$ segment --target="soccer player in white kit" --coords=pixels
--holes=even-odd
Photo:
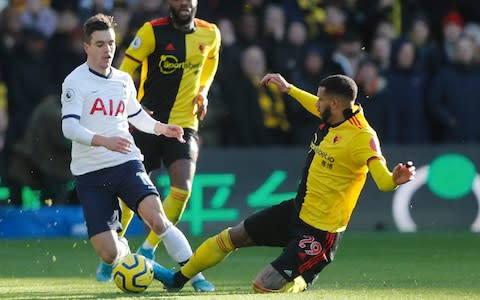
[[[111,66],[116,48],[113,17],[101,14],[97,14],[86,21],[84,25],[84,49],[87,55],[87,61],[75,69],[65,79],[62,86],[62,129],[65,136],[72,140],[72,153],[71,170],[76,180],[77,192],[82,205],[89,238],[97,254],[104,263],[102,273],[111,280],[111,273],[114,266],[119,260],[131,251],[125,239],[119,239],[116,232],[121,230],[119,201],[120,197],[131,209],[137,213],[150,228],[163,239],[168,253],[175,256],[181,255],[188,259],[193,253],[184,234],[168,220],[163,210],[158,192],[146,173],[142,162],[143,156],[135,144],[132,136],[129,131],[129,122],[143,132],[175,138],[184,143],[183,130],[180,126],[164,124],[153,119],[142,108],[136,98],[136,90],[130,75]],[[155,278],[166,269],[153,261]]]

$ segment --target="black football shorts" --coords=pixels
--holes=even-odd
[[[184,138],[187,143],[180,143],[176,138],[169,138],[162,135],[158,136],[146,133],[136,130],[132,133],[136,144],[140,149],[144,157],[144,162],[145,168],[148,173],[162,167],[162,162],[167,169],[174,161],[181,159],[188,159],[195,163],[197,160],[199,149],[199,139],[198,134],[195,130],[188,128],[184,128]]]
[[[279,204],[258,212],[247,218],[244,223],[245,229],[254,242],[260,246],[283,247],[284,250],[271,264],[286,280],[291,281],[298,276],[302,275],[306,282],[311,284],[324,267],[330,263],[333,259],[341,237],[342,233],[331,233],[317,229],[305,223],[298,218],[298,213],[293,200],[288,200]]]

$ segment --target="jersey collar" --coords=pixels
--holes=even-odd
[[[170,15],[168,18],[169,18],[169,22],[172,27],[176,30],[180,31],[186,34],[188,34],[192,33],[196,31],[196,26],[197,28],[195,19],[194,17],[193,28],[188,30],[189,31],[184,31],[176,28],[174,24],[173,20]]]
[[[344,120],[335,124],[330,125],[330,127],[336,127],[342,124],[346,121],[362,111],[362,109],[361,105],[357,103],[357,104],[354,105],[353,108],[344,109],[343,114],[345,118]]]
[[[100,74],[102,73],[97,72],[89,67],[89,71],[95,75],[99,76],[106,79],[110,79],[112,76],[112,68],[110,68],[110,72],[106,75]]]

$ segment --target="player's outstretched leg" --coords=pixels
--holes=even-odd
[[[182,265],[186,263],[191,258],[192,254],[192,250],[188,241],[182,233],[175,226],[171,226],[161,237],[163,241],[168,254],[177,262]],[[198,292],[211,292],[215,290],[215,287],[209,282],[205,278],[200,272],[195,272],[191,278],[191,282],[194,289]]]
[[[190,281],[193,288],[196,292],[211,292],[215,291],[215,286],[206,279],[202,273],[197,273]],[[156,248],[152,248],[146,245],[149,240],[148,237],[146,242],[137,250],[137,254],[143,255],[145,257],[152,260],[156,260],[155,259],[154,251],[155,253]],[[167,252],[170,249],[169,253],[172,257],[178,261],[182,261],[186,257],[192,254],[188,253],[181,255],[182,252],[174,249],[171,249],[167,246]],[[149,234],[149,238],[150,237],[156,234],[152,230]],[[184,244],[182,247],[186,247]],[[183,265],[182,263],[179,265]],[[168,246],[169,244],[167,241]],[[176,244],[175,242],[172,243]]]
[[[193,280],[194,276],[200,272],[217,264],[227,257],[231,252],[235,250],[235,247],[232,242],[229,233],[229,227],[220,233],[208,239],[202,243],[184,266],[174,275],[174,286],[182,286],[189,280]]]
[[[154,278],[159,281],[163,283],[168,292],[176,292],[180,291],[183,287],[183,285],[176,285],[175,282],[175,272],[171,270],[166,268],[153,260],[149,260],[153,266]]]
[[[166,245],[167,250],[171,256],[173,258],[182,265],[192,254],[188,241],[182,239],[178,240],[179,239],[174,238],[174,240],[167,240]],[[147,238],[140,248],[138,248],[137,253],[146,257],[152,260],[155,260],[155,256],[154,253],[156,249],[156,246],[161,239],[151,230]],[[202,273],[197,273],[190,281],[193,288],[196,292],[211,292],[215,291],[214,285],[207,280]],[[184,249],[182,251],[178,249]]]

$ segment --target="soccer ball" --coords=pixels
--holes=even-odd
[[[115,283],[118,288],[127,293],[140,293],[146,290],[152,282],[154,277],[152,264],[143,256],[138,254],[129,254],[120,260],[120,262],[113,268],[113,278]]]

